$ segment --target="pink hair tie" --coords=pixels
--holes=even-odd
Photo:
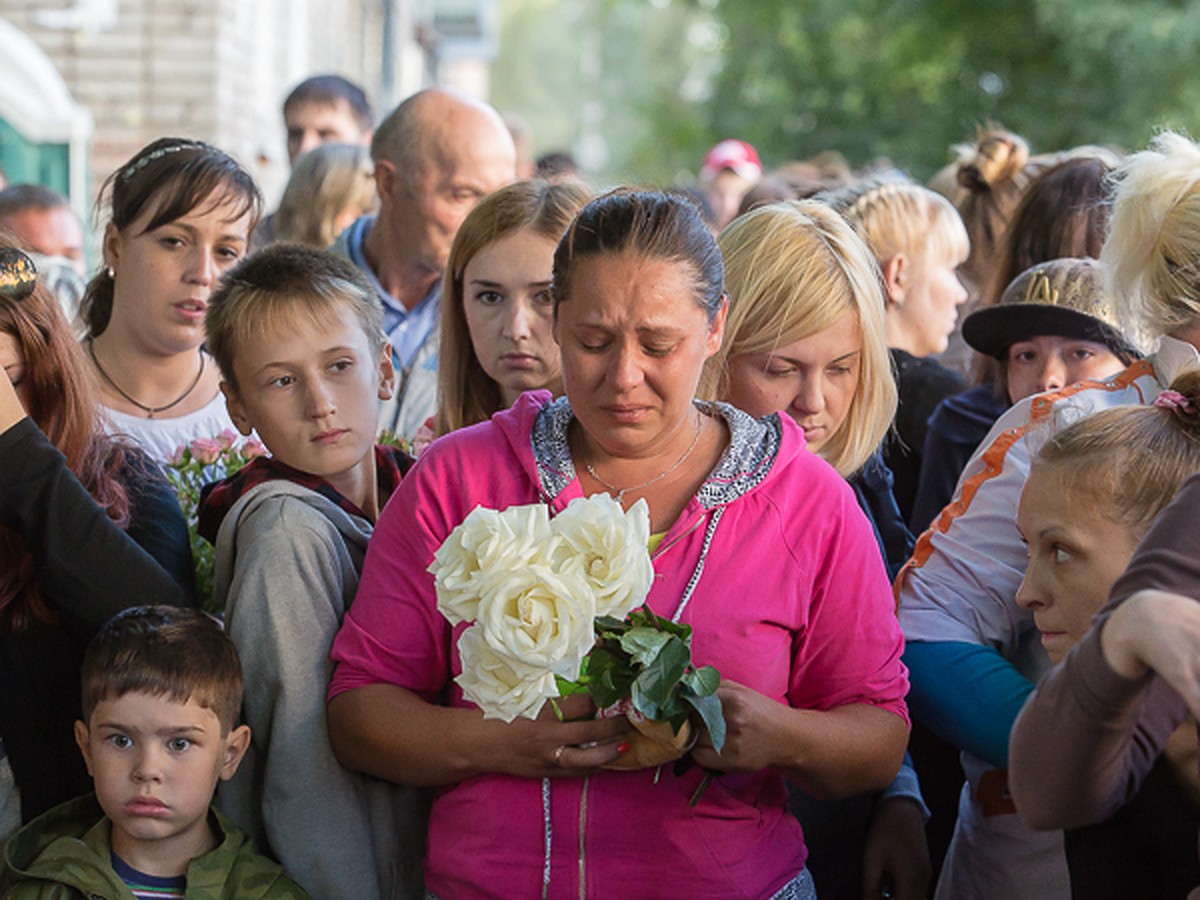
[[[1178,410],[1186,414],[1193,414],[1197,411],[1190,400],[1182,394],[1176,391],[1170,389],[1161,391],[1152,404],[1157,407]]]

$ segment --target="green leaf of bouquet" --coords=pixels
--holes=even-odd
[[[589,684],[585,682],[569,680],[560,676],[555,676],[556,684],[560,697],[567,697],[577,694],[584,693],[589,691]]]
[[[668,714],[665,717],[672,727],[673,731],[677,734],[689,717],[689,710],[681,707],[679,712]]]
[[[696,695],[701,697],[714,694],[719,686],[721,678],[718,670],[711,666],[705,666],[687,673],[682,677],[681,682],[689,687]]]
[[[629,654],[635,663],[644,666],[649,665],[668,642],[672,640],[672,635],[650,627],[636,627],[631,629],[622,636],[620,643],[621,648]]]
[[[594,630],[599,640],[604,641],[617,640],[632,627],[628,622],[611,616],[599,616],[594,621]]]
[[[603,648],[598,647],[593,649],[589,655],[588,675],[589,683],[588,690],[594,702],[601,708],[610,706],[628,695],[628,687],[632,676],[627,672],[622,659]]]
[[[723,748],[726,737],[726,725],[720,701],[716,695],[697,696],[688,691],[683,691],[684,700],[692,705],[700,716],[710,735],[714,749],[719,753]]]
[[[630,700],[636,710],[649,720],[660,721],[662,717],[658,704],[641,689],[636,680],[630,687]]]
[[[690,661],[690,653],[685,643],[679,638],[672,636],[663,646],[659,652],[637,677],[635,684],[642,693],[657,707],[662,707],[668,704],[672,691],[686,671]]]

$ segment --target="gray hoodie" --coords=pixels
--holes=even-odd
[[[423,856],[426,800],[421,792],[350,772],[337,763],[326,734],[325,695],[331,668],[329,649],[355,593],[373,525],[313,491],[286,480],[270,480],[251,489],[234,504],[221,523],[216,544],[215,596],[224,604],[227,630],[238,648],[245,674],[244,720],[252,729],[251,747],[235,778],[219,788],[218,805],[315,897],[326,899],[422,897],[420,870]]]

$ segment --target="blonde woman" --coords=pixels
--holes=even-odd
[[[323,144],[303,154],[294,168],[274,219],[277,240],[298,242],[321,249],[329,247],[342,231],[358,218],[373,211],[376,195],[373,168],[368,149],[362,146],[343,144]]]
[[[896,409],[896,388],[890,371],[882,291],[871,252],[848,224],[825,205],[814,201],[790,201],[761,207],[737,219],[718,238],[725,259],[729,309],[722,348],[707,362],[703,384],[708,397],[725,400],[758,418],[776,413],[791,418],[803,429],[808,449],[828,462],[854,488],[860,507],[871,523],[890,574],[894,574],[909,556],[913,539],[904,524],[891,491],[891,477],[878,450]],[[907,766],[885,792],[834,804],[818,802],[795,791],[791,806],[804,826],[810,849],[809,863],[821,898],[879,896],[887,879],[900,899],[924,897],[930,875],[922,818],[923,805],[913,772]]]
[[[895,421],[896,437],[885,446],[884,458],[895,477],[895,494],[905,520],[909,521],[916,492],[928,417],[943,399],[966,389],[964,377],[940,364],[934,357],[945,350],[967,292],[956,271],[968,259],[969,243],[961,218],[947,199],[914,183],[891,182],[853,187],[831,200],[867,242],[882,272],[886,298],[886,333],[898,379],[899,405]]]
[[[885,337],[882,294],[868,250],[838,216],[816,201],[790,201],[763,207],[740,218],[720,235],[731,301],[725,342],[705,368],[704,396],[723,399],[756,416],[784,411],[803,428],[808,449],[818,454],[852,484],[879,538],[891,573],[906,561],[913,541],[899,516],[891,490],[891,478],[878,451],[895,413],[897,398]]]

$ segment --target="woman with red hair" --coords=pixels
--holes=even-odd
[[[91,789],[71,728],[79,710],[79,666],[86,643],[94,629],[124,607],[141,603],[191,604],[191,561],[183,515],[166,482],[142,452],[107,437],[100,425],[90,377],[80,347],[53,297],[38,282],[30,259],[0,237],[0,447],[0,685],[0,839],[48,807]]]

